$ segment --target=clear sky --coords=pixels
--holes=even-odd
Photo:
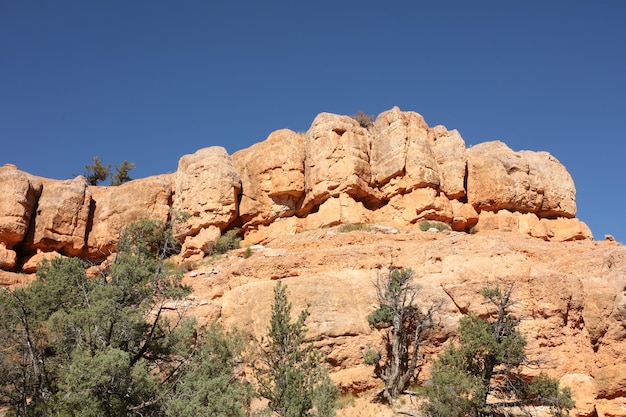
[[[590,226],[597,240],[609,233],[626,244],[624,161],[626,128],[626,1],[616,0],[334,1],[283,1],[35,0],[29,1],[3,0],[0,5],[0,163],[14,163],[23,171],[50,178],[66,179],[82,173],[95,155],[114,166],[125,159],[137,163],[130,175],[136,178],[176,171],[178,158],[207,146],[222,145],[231,153],[265,139],[270,132],[282,128],[305,131],[319,112],[376,114],[395,106],[422,114],[430,126],[440,124],[459,130],[468,146],[499,138],[515,150],[548,151],[561,161],[573,177],[577,188],[578,216]]]

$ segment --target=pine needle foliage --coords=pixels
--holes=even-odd
[[[514,407],[525,409],[531,406],[548,406],[554,416],[568,415],[574,405],[570,389],[560,389],[558,381],[543,374],[529,382],[520,375],[521,366],[527,362],[525,352],[526,340],[518,330],[519,320],[508,312],[513,303],[511,287],[506,293],[497,288],[484,288],[481,293],[496,309],[495,314],[488,318],[483,318],[471,313],[460,320],[458,343],[450,345],[433,363],[432,376],[432,383],[426,390],[428,400],[422,408],[423,415],[429,417],[487,417],[504,415]]]
[[[291,304],[288,300],[287,288],[279,281],[274,290],[274,300],[269,328],[266,338],[260,342],[265,346],[261,350],[259,359],[255,366],[255,375],[257,382],[259,395],[268,400],[270,409],[280,417],[331,417],[335,415],[334,401],[337,391],[328,374],[322,352],[315,348],[313,344],[305,341],[307,328],[305,322],[309,315],[308,309],[302,310],[295,321],[291,320]]]
[[[158,416],[162,410],[161,391],[166,390],[170,380],[190,353],[190,341],[193,334],[193,321],[186,318],[182,309],[171,314],[170,304],[190,293],[188,288],[181,285],[181,273],[164,261],[175,248],[170,226],[164,223],[145,219],[126,228],[120,239],[115,262],[98,278],[87,278],[84,263],[76,258],[59,258],[39,264],[36,281],[29,287],[2,294],[7,322],[0,323],[0,338],[12,338],[13,344],[0,354],[13,370],[18,369],[22,372],[13,384],[2,384],[3,402],[11,407],[17,416],[57,415],[62,416]],[[14,361],[21,352],[26,360]]]

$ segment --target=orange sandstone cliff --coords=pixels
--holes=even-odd
[[[122,228],[143,216],[167,221],[173,207],[192,215],[178,232],[183,248],[179,258],[197,266],[184,278],[196,289],[186,302],[200,321],[220,320],[246,328],[258,336],[265,331],[275,279],[286,280],[295,309],[311,304],[310,332],[329,356],[333,377],[343,390],[360,393],[377,388],[372,369],[363,364],[362,351],[380,344],[380,334],[368,327],[366,317],[375,307],[374,279],[389,267],[412,267],[426,300],[442,300],[441,329],[425,346],[426,357],[437,353],[454,334],[460,317],[470,311],[487,312],[477,293],[485,285],[514,285],[515,310],[523,319],[521,329],[528,338],[530,357],[544,362],[544,371],[573,387],[577,404],[575,416],[626,416],[626,249],[615,242],[595,242],[588,227],[576,218],[575,187],[570,175],[560,162],[546,152],[514,151],[501,142],[488,142],[467,148],[459,133],[441,126],[429,127],[419,114],[394,108],[379,115],[371,126],[363,127],[350,117],[324,113],[318,115],[304,134],[282,129],[271,134],[266,140],[230,155],[221,147],[206,148],[182,157],[175,173],[135,180],[117,187],[88,187],[82,177],[63,181],[36,177],[8,164],[0,168],[0,285],[14,285],[29,281],[40,259],[53,256],[77,256],[100,263],[113,251]],[[203,258],[222,231],[239,226],[253,255],[245,258],[242,249],[210,264]],[[445,232],[422,232],[418,225],[423,220],[445,222],[452,229]],[[369,230],[342,233],[334,226],[347,223],[369,223]],[[528,368],[528,376],[538,371]]]

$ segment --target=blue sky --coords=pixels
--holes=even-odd
[[[11,163],[32,174],[62,180],[81,173],[94,155],[115,166],[125,159],[137,163],[130,175],[136,178],[175,171],[179,157],[208,146],[222,145],[231,153],[265,139],[269,133],[282,127],[304,132],[319,112],[376,114],[395,106],[422,114],[430,126],[439,124],[458,129],[468,146],[498,138],[515,150],[549,151],[567,167],[577,186],[578,216],[590,226],[597,240],[609,233],[626,244],[626,195],[623,191],[626,111],[626,4],[625,0],[433,1],[183,1],[132,0],[82,1],[0,1],[0,164]]]

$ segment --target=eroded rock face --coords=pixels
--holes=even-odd
[[[371,369],[363,366],[362,355],[367,348],[381,348],[381,332],[368,328],[366,317],[376,306],[374,280],[389,267],[412,268],[415,272],[415,284],[420,285],[420,301],[425,304],[441,300],[443,304],[437,315],[440,326],[421,347],[428,363],[443,349],[446,340],[454,340],[460,318],[472,311],[480,315],[495,314],[494,307],[478,295],[483,287],[496,285],[504,289],[513,288],[513,314],[523,318],[519,329],[527,338],[529,359],[543,364],[541,369],[530,367],[522,371],[529,378],[543,371],[573,389],[578,408],[571,414],[578,417],[615,413],[626,400],[626,383],[623,356],[626,349],[626,300],[622,290],[626,285],[626,247],[608,242],[585,241],[556,243],[525,237],[519,233],[483,232],[473,235],[455,232],[441,233],[420,232],[416,227],[396,234],[384,234],[378,231],[341,233],[335,228],[309,231],[290,236],[275,237],[270,247],[256,249],[248,260],[236,253],[211,266],[211,279],[197,279],[203,275],[186,277],[186,282],[194,286],[195,303],[190,312],[199,311],[200,321],[218,319],[227,324],[237,324],[258,337],[264,336],[269,321],[273,287],[280,278],[287,287],[294,314],[309,305],[309,336],[328,355],[332,377],[343,389],[358,392],[380,386]],[[428,379],[427,367],[420,375],[420,379]]]
[[[212,225],[224,230],[238,215],[238,200],[241,189],[241,181],[231,158],[223,147],[208,147],[200,150],[193,154],[184,156],[179,160],[178,169],[174,176],[174,194],[173,207],[191,215],[186,225],[186,230],[181,231],[183,235],[193,235],[201,229]]]
[[[463,198],[466,193],[464,181],[465,181],[467,159],[465,143],[460,134],[457,130],[448,131],[445,126],[439,125],[432,128],[429,132],[429,137],[432,150],[437,163],[440,176],[440,190],[445,193],[450,200]]]
[[[101,260],[114,248],[122,228],[143,217],[167,221],[171,209],[188,213],[190,218],[176,230],[187,258],[202,258],[218,233],[232,227],[241,227],[252,242],[263,242],[281,234],[345,223],[393,223],[393,227],[402,227],[428,220],[446,222],[454,231],[503,230],[519,232],[544,240],[561,241],[592,239],[592,234],[585,224],[576,219],[575,190],[571,177],[559,161],[545,152],[513,151],[501,142],[483,143],[467,150],[460,134],[443,126],[429,127],[421,115],[395,107],[380,114],[371,126],[363,127],[351,117],[322,113],[315,118],[309,130],[304,135],[285,129],[274,132],[264,141],[229,156],[223,147],[209,147],[180,158],[177,173],[132,181],[117,187],[86,187],[83,179],[63,181],[41,179],[19,171],[11,164],[0,168],[0,239],[4,247],[0,269],[18,269],[21,261],[38,250]]]
[[[328,199],[344,193],[359,201],[375,204],[380,201],[380,192],[370,184],[371,178],[371,173],[369,161],[369,154],[371,135],[368,130],[362,127],[353,118],[346,116],[340,116],[328,113],[321,113],[315,119],[305,136],[305,195],[300,214],[305,216]]]
[[[415,187],[432,185],[437,187],[440,181],[434,156],[428,146],[428,126],[422,116],[414,112],[401,112],[397,106],[390,110],[382,113],[377,117],[373,128],[375,133],[372,140],[371,153],[371,161],[372,177],[379,187],[383,187],[395,178],[412,177],[407,182],[412,183]],[[410,150],[411,157],[409,161],[406,160]]]
[[[278,218],[293,216],[304,194],[304,169],[305,151],[303,135],[299,134],[287,129],[283,129],[272,133],[266,140],[233,154],[232,158],[236,171],[240,174],[242,185],[242,196],[239,206],[239,216],[243,222],[249,225],[268,224]]]
[[[89,234],[88,243],[91,255],[101,255],[105,257],[116,245],[122,230],[130,224],[143,218],[148,218],[166,222],[169,217],[172,198],[172,187],[170,175],[160,175],[136,180],[113,187],[90,187],[95,205],[93,216],[93,226]]]
[[[34,249],[53,250],[72,256],[77,256],[82,252],[86,244],[87,228],[92,198],[84,177],[80,176],[72,180],[61,181],[45,180],[42,192],[38,202],[34,225],[34,234],[27,246]]]
[[[0,240],[8,249],[12,249],[15,245],[23,241],[29,228],[29,224],[42,189],[42,183],[38,178],[32,175],[18,170],[16,166],[8,164],[0,167]]]
[[[480,212],[484,210],[491,211],[506,210],[534,213],[542,217],[574,217],[576,213],[574,182],[568,172],[555,158],[544,152],[538,153],[525,151],[515,152],[498,140],[477,145],[467,150],[468,160],[467,194],[469,202]]]
[[[17,260],[17,256],[15,251],[8,249],[4,243],[0,243],[0,269],[11,270],[15,268]]]
[[[448,131],[443,125],[429,128],[422,116],[414,112],[402,112],[398,107],[394,108],[379,115],[374,124],[370,160],[373,180],[385,193],[386,199],[391,199],[394,195],[408,193],[417,188],[429,187],[444,192],[449,199],[458,199],[465,195],[464,183],[466,164],[466,153],[464,141],[456,130]]]

